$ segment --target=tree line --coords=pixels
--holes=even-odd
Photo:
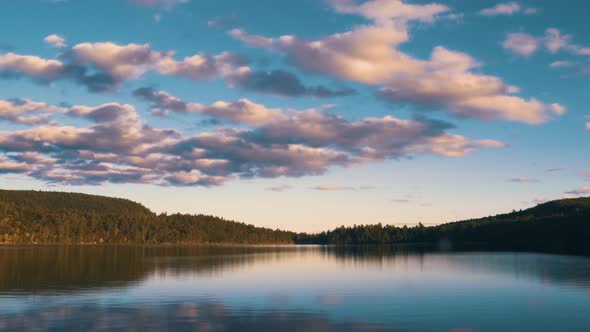
[[[0,243],[54,243],[77,244],[81,243],[186,244],[320,244],[335,245],[428,243],[444,247],[473,243],[483,243],[495,248],[590,254],[590,198],[566,199],[545,203],[529,209],[498,215],[425,227],[422,223],[412,227],[379,224],[369,225],[342,226],[332,230],[314,234],[301,233],[258,227],[209,215],[167,214],[157,215],[138,203],[122,199],[73,193],[0,190]]]
[[[333,230],[314,234],[297,234],[296,243],[331,244],[337,245],[358,244],[388,244],[411,243],[432,244],[443,247],[483,244],[490,249],[528,250],[562,253],[590,254],[590,198],[577,198],[560,200],[544,203],[532,208],[499,215],[448,223],[440,225],[427,227],[420,223],[413,227],[376,224],[377,225],[357,225],[350,227],[342,226]]]
[[[170,215],[164,214],[157,215],[138,203],[122,199],[73,193],[28,191],[13,191],[1,190],[0,195],[0,243],[60,243],[69,244],[92,243],[115,243],[160,244],[172,243],[183,244],[288,244],[293,243],[294,233],[286,231],[257,227],[208,215],[174,214]]]

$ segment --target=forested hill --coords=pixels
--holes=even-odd
[[[455,222],[429,227],[420,224],[413,227],[397,227],[393,225],[362,225],[351,227],[341,227],[317,234],[301,234],[285,231],[262,228],[207,215],[165,214],[157,215],[138,203],[122,199],[73,193],[0,190],[0,243],[39,243],[124,243],[147,244],[179,243],[184,244],[375,244],[432,243],[447,246],[458,246],[468,243],[484,243],[489,246],[501,249],[518,249],[539,251],[590,254],[590,198],[566,199],[545,203],[529,209],[489,217]]]
[[[0,190],[0,243],[72,243],[127,243],[150,244],[175,243],[208,244],[212,243],[227,244],[284,244],[293,243],[294,233],[257,227],[212,216],[202,215],[165,214],[157,215],[145,207],[129,200],[75,193]]]
[[[413,227],[398,227],[391,225],[363,225],[351,227],[341,227],[331,231],[310,235],[298,235],[296,243],[334,244],[374,244],[397,243],[433,243],[445,246],[456,246],[471,243],[481,243],[493,248],[504,249],[515,249],[564,253],[590,254],[590,198],[577,198],[560,200],[548,202],[529,209],[493,216],[444,224],[436,226],[427,227],[420,224]]]
[[[151,211],[142,205],[126,199],[115,198],[102,196],[77,193],[55,192],[27,191],[11,190],[0,190],[0,204],[13,204],[24,209],[42,209],[58,211],[64,210],[79,211],[107,214],[124,213],[140,215],[154,215]]]

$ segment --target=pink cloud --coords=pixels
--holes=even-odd
[[[44,38],[44,42],[50,45],[55,48],[62,48],[66,46],[66,39],[56,34],[52,34]]]
[[[413,57],[399,50],[399,46],[409,40],[408,22],[414,20],[431,22],[436,20],[437,15],[446,11],[446,7],[430,5],[412,5],[410,9],[395,11],[385,5],[390,2],[374,0],[358,5],[353,1],[332,1],[336,11],[357,14],[373,20],[373,24],[358,26],[349,31],[330,35],[316,40],[304,40],[292,35],[284,35],[275,38],[250,34],[242,29],[232,29],[229,34],[249,45],[285,54],[293,64],[306,71],[333,76],[338,78],[381,87],[379,96],[387,100],[409,102],[443,108],[456,115],[483,120],[501,119],[536,124],[542,123],[562,114],[565,108],[558,104],[545,104],[533,98],[528,100],[514,95],[519,89],[505,83],[500,78],[475,72],[482,64],[469,55],[439,46],[434,48],[429,59],[425,60]],[[392,8],[406,5],[401,1],[393,1]]]
[[[131,104],[108,103],[97,106],[76,105],[69,107],[58,107],[28,100],[16,102],[4,101],[0,102],[4,115],[26,113],[27,117],[45,114],[48,121],[27,129],[0,132],[0,148],[5,152],[2,156],[2,173],[22,173],[44,181],[73,184],[96,184],[106,182],[147,183],[161,185],[192,185],[213,186],[238,177],[272,177],[318,175],[335,166],[350,167],[391,159],[401,159],[420,154],[432,154],[451,157],[460,157],[486,147],[501,147],[505,144],[492,140],[473,140],[447,132],[448,124],[426,120],[402,120],[390,116],[351,121],[313,109],[303,111],[274,109],[246,100],[234,102],[218,102],[208,106],[195,103],[186,103],[161,91],[165,101],[173,100],[186,106],[190,113],[209,116],[215,119],[228,120],[246,126],[240,130],[220,126],[214,131],[187,136],[177,130],[153,128],[143,120]],[[90,120],[90,126],[80,126],[58,123],[64,116]]]
[[[510,51],[515,54],[525,57],[527,57],[536,52],[539,46],[539,40],[533,36],[523,33],[510,33],[505,40],[502,45],[506,49]]]
[[[581,187],[570,191],[564,192],[567,194],[578,196],[590,194],[590,186],[583,186]]]

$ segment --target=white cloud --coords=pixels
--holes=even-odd
[[[306,71],[328,75],[343,79],[381,87],[379,96],[387,100],[416,103],[447,109],[451,114],[484,120],[501,119],[536,124],[544,122],[556,115],[552,106],[532,98],[528,100],[514,95],[519,89],[503,82],[500,78],[475,72],[482,64],[469,55],[439,46],[434,48],[429,59],[424,60],[415,58],[399,50],[400,44],[409,41],[408,22],[412,20],[431,22],[448,9],[444,6],[432,4],[424,5],[413,5],[407,9],[402,1],[368,1],[359,6],[353,1],[331,1],[337,12],[358,14],[373,20],[373,24],[358,26],[347,32],[333,34],[317,40],[304,40],[292,35],[284,35],[275,38],[250,34],[242,29],[234,29],[229,32],[231,36],[253,46],[260,47],[285,54],[291,63]]]
[[[225,52],[215,55],[211,55],[203,53],[192,55],[180,60],[174,59],[174,51],[160,51],[152,49],[149,44],[134,44],[120,45],[109,42],[100,42],[96,43],[82,43],[75,45],[61,56],[59,60],[50,60],[30,55],[23,55],[8,53],[0,55],[0,70],[20,75],[28,76],[36,80],[47,81],[52,81],[60,79],[72,79],[86,86],[92,91],[99,91],[112,90],[124,81],[136,79],[148,72],[153,71],[163,75],[179,76],[193,80],[207,80],[219,77],[233,77],[244,71],[248,71],[249,67],[243,66],[244,60],[233,54]]]
[[[280,109],[270,109],[262,105],[254,103],[247,99],[240,99],[233,102],[217,101],[208,106],[200,105],[202,104],[191,103],[187,105],[187,110],[209,115],[216,118],[229,120],[233,122],[254,125],[262,125],[275,122],[284,121],[287,119],[287,115]]]
[[[494,6],[494,7],[482,9],[480,12],[481,15],[487,16],[508,15],[512,15],[521,11],[521,5],[516,2],[509,2],[507,3],[500,3]]]
[[[524,7],[517,2],[509,2],[505,3],[498,3],[493,7],[480,10],[479,14],[486,16],[513,15],[515,14],[522,13],[526,15],[531,15],[537,13],[537,9],[529,7]]]
[[[552,53],[556,53],[563,50],[570,53],[575,55],[586,56],[590,56],[590,47],[587,47],[571,43],[571,41],[573,38],[571,35],[563,34],[556,28],[550,28],[546,30],[545,39],[545,44],[548,50]]]
[[[570,67],[574,65],[572,62],[568,61],[555,61],[550,64],[551,69],[552,68],[557,68]]]
[[[52,113],[57,112],[64,112],[63,108],[50,105],[46,103],[35,102],[27,99],[20,100],[0,100],[0,119],[26,125],[36,125],[49,123]]]
[[[549,28],[545,30],[545,35],[541,37],[537,37],[524,33],[509,33],[502,46],[516,54],[523,56],[529,56],[540,49],[539,45],[544,45],[546,50],[550,53],[555,54],[562,51],[575,55],[585,56],[590,55],[590,47],[586,47],[572,43],[573,36],[566,34],[562,34],[557,28]],[[555,62],[563,64],[566,62]]]
[[[57,60],[47,60],[36,56],[26,55],[21,55],[10,52],[5,54],[0,54],[0,71],[6,71],[33,76],[39,79],[54,79],[63,73],[64,66],[63,63]]]
[[[552,28],[546,29],[545,40],[545,44],[548,50],[552,53],[556,53],[562,49],[566,48],[569,43],[571,39],[571,35],[562,35],[558,29]]]
[[[377,0],[367,1],[359,4],[354,0],[330,0],[335,10],[340,13],[357,14],[369,19],[381,22],[391,20],[401,22],[414,21],[431,22],[435,21],[438,16],[450,10],[447,6],[440,4],[434,3],[419,5],[408,4],[401,0]]]
[[[75,45],[71,50],[70,55],[76,63],[93,65],[107,73],[114,78],[118,82],[136,78],[151,70],[156,70],[161,62],[171,57],[172,53],[164,53],[152,50],[148,44],[130,44],[121,46],[110,42],[104,43],[83,43]]]
[[[44,42],[50,45],[55,48],[62,48],[66,46],[66,39],[56,34],[52,34],[44,38]]]
[[[505,40],[502,45],[505,49],[509,50],[513,53],[522,56],[527,57],[536,52],[538,48],[540,43],[538,39],[530,35],[523,33],[510,33]]]

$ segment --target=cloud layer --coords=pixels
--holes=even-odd
[[[409,40],[409,22],[414,21],[431,23],[450,11],[446,6],[438,4],[412,5],[399,1],[372,0],[359,4],[355,1],[333,0],[332,5],[337,12],[359,15],[371,20],[372,24],[360,25],[349,31],[338,33],[316,40],[305,40],[292,35],[284,35],[277,38],[251,34],[243,29],[233,29],[228,33],[233,37],[251,46],[265,48],[285,55],[288,61],[302,70],[380,87],[378,96],[384,100],[417,104],[445,110],[457,116],[484,120],[500,119],[535,124],[543,123],[556,116],[563,114],[565,108],[558,104],[546,104],[534,98],[526,99],[515,95],[520,89],[503,82],[500,78],[475,72],[482,64],[469,55],[438,46],[433,49],[429,59],[418,59],[400,51],[399,46]]]
[[[175,76],[197,81],[204,81],[220,78],[225,80],[229,86],[255,92],[291,97],[309,96],[323,98],[355,95],[356,91],[350,88],[334,89],[321,85],[305,86],[295,74],[282,70],[263,71],[250,69],[246,59],[233,53],[225,52],[215,55],[200,53],[177,60],[173,51],[156,51],[148,44],[133,44],[121,45],[109,42],[98,42],[96,43],[81,43],[75,45],[55,59],[45,59],[37,56],[12,53],[0,54],[0,75],[9,76],[25,76],[42,83],[49,83],[65,79],[74,81],[86,87],[92,92],[112,91],[124,82],[138,79],[150,71],[166,76]],[[56,48],[66,47],[66,40],[56,34],[45,37],[45,42]]]
[[[48,83],[64,79],[71,79],[85,86],[92,92],[112,90],[125,81],[136,79],[148,72],[156,72],[162,75],[181,77],[197,81],[230,76],[246,69],[243,58],[231,53],[222,53],[215,55],[201,53],[186,57],[181,60],[174,59],[174,52],[170,51],[163,52],[152,49],[149,44],[134,44],[120,45],[110,42],[82,43],[75,45],[61,55],[59,59],[46,59],[32,55],[23,55],[10,52],[0,55],[0,72],[8,75],[29,77],[37,81]]]
[[[0,102],[0,113],[3,118],[32,127],[0,132],[0,168],[3,173],[22,173],[43,181],[73,184],[96,184],[107,182],[146,183],[161,185],[190,185],[213,186],[234,178],[318,175],[335,166],[348,167],[391,159],[402,159],[421,154],[433,154],[452,157],[463,156],[483,147],[503,147],[503,143],[492,140],[473,140],[446,132],[451,126],[445,123],[425,119],[403,120],[388,116],[381,118],[368,118],[355,122],[312,109],[301,111],[268,108],[245,99],[232,102],[218,102],[208,105],[184,102],[163,91],[141,90],[135,94],[149,100],[154,108],[177,112],[193,113],[219,120],[239,124],[245,128],[219,127],[215,130],[188,136],[176,130],[153,128],[143,121],[133,106],[126,104],[110,103],[93,107],[81,105],[62,107],[26,100]],[[56,118],[68,118],[88,121],[89,126],[76,126],[58,122]]]

